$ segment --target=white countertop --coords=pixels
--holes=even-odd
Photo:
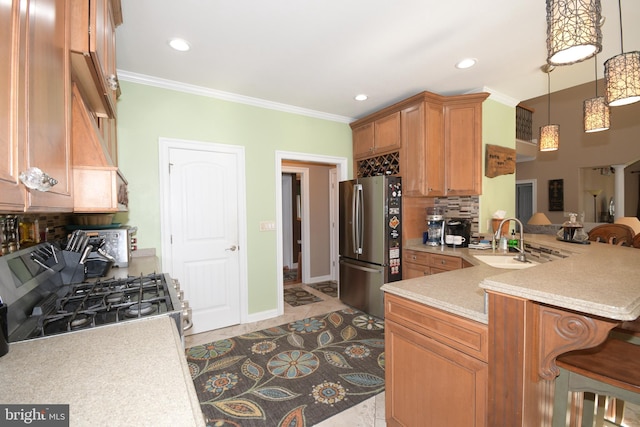
[[[179,335],[173,320],[163,315],[149,318],[44,338],[12,343],[8,353],[0,359],[0,382],[2,389],[2,404],[70,404],[70,426],[205,426]]]
[[[525,235],[525,241],[571,253],[568,258],[540,264],[523,270],[509,270],[492,268],[472,256],[491,254],[491,250],[456,249],[425,246],[419,243],[407,245],[407,249],[458,256],[472,263],[473,267],[386,284],[382,287],[384,291],[408,298],[486,324],[488,320],[485,311],[485,289],[594,315],[620,320],[633,320],[640,316],[640,249],[593,243],[587,246],[557,241],[554,235]]]

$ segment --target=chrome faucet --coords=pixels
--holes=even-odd
[[[516,221],[519,226],[520,231],[520,238],[518,243],[518,247],[516,248],[519,252],[515,259],[521,262],[528,262],[526,258],[526,254],[524,250],[524,238],[523,225],[521,221],[517,218],[513,217],[514,218],[506,218],[501,221],[496,231],[494,237],[497,242],[501,236],[501,232],[503,224],[507,222],[512,220]]]

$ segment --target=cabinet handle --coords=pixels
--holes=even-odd
[[[107,84],[109,88],[109,89],[114,90],[114,91],[118,89],[119,85],[119,83],[116,75],[112,74],[113,75],[109,75],[107,79]]]
[[[445,265],[446,264],[446,260],[441,260],[441,265]]]
[[[26,170],[20,173],[19,176],[20,181],[28,188],[44,192],[48,191],[59,182],[56,179],[43,172],[43,171],[36,167],[31,167]]]

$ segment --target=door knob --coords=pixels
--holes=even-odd
[[[236,251],[237,247],[236,245],[232,245],[232,246],[224,250],[227,251]]]

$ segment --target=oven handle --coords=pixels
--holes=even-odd
[[[193,323],[191,317],[192,313],[191,309],[188,305],[188,302],[184,301],[182,302],[183,306],[183,313],[182,313],[184,317],[183,320],[183,332],[188,330],[192,328],[193,327]]]

